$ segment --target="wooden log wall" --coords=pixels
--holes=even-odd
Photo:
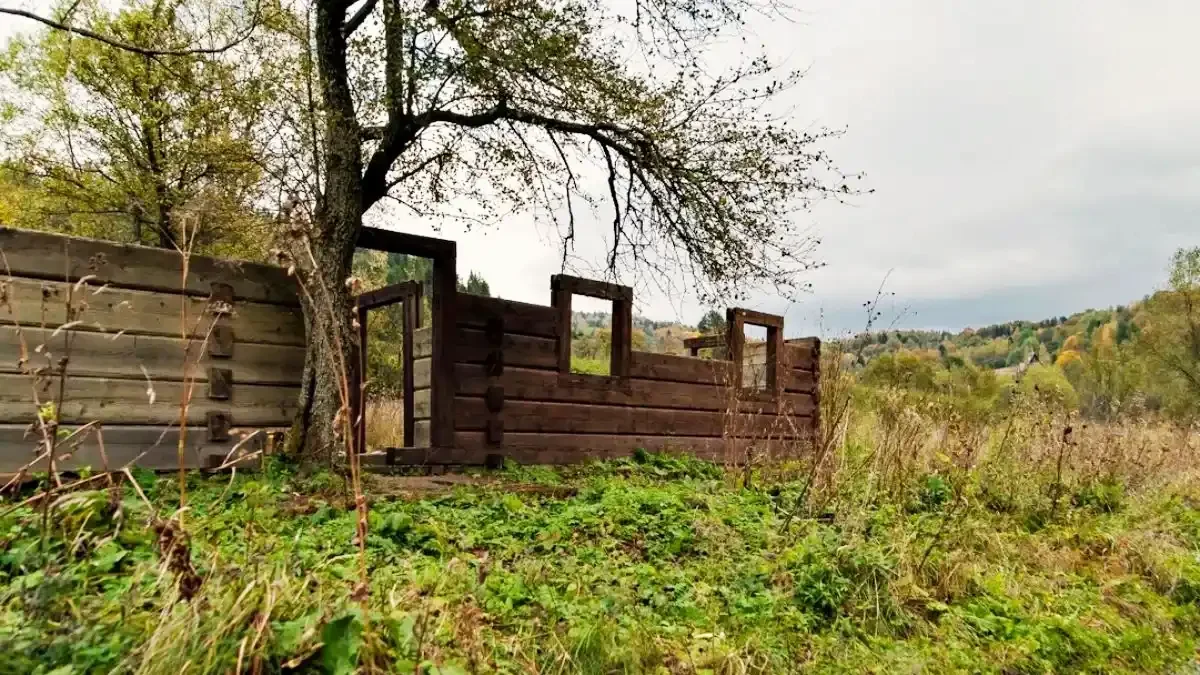
[[[185,442],[185,461],[192,467],[212,466],[249,435],[243,449],[261,448],[268,432],[289,426],[294,415],[305,356],[304,325],[294,281],[280,267],[192,256],[187,278],[182,280],[180,255],[171,251],[0,227],[0,251],[4,265],[0,270],[0,473],[16,471],[43,453],[40,434],[31,430],[40,407],[61,399],[59,422],[67,430],[93,425],[76,438],[86,438],[57,465],[60,469],[108,465],[114,468],[133,460],[148,468],[176,468],[181,399],[190,395]],[[32,470],[45,470],[44,460]]]
[[[639,352],[629,354],[628,377],[575,374],[563,370],[561,335],[570,329],[560,308],[459,294],[454,339],[454,444],[448,448],[418,442],[419,449],[401,451],[394,457],[398,463],[484,464],[507,458],[523,463],[565,463],[631,454],[637,449],[687,452],[710,459],[739,459],[751,447],[806,452],[817,424],[819,341],[814,338],[784,343],[776,391],[733,386],[737,370],[731,361]],[[417,438],[423,442],[431,437],[427,388],[432,384],[429,366],[433,335],[428,329],[417,332],[414,348],[414,378],[417,385]]]

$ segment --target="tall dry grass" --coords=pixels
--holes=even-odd
[[[740,447],[738,456],[761,481],[790,486],[796,495],[786,508],[785,530],[798,518],[847,518],[889,503],[904,508],[938,490],[955,506],[975,502],[995,511],[1021,512],[1049,522],[1059,516],[1067,502],[1093,499],[1098,494],[1130,496],[1194,484],[1200,477],[1200,432],[1155,418],[1132,418],[1100,423],[1083,420],[1035,392],[1008,391],[989,400],[928,393],[893,387],[873,387],[859,383],[851,367],[854,359],[834,342],[822,353],[819,409],[822,422],[813,443],[801,443],[782,434],[760,439],[757,454]],[[746,416],[730,415],[732,429]],[[949,508],[943,517],[955,518],[957,508]]]
[[[398,448],[404,446],[404,412],[403,399],[390,398],[388,399],[371,399],[367,401],[365,422],[366,428],[366,444],[368,449],[374,450],[388,448]]]
[[[1159,420],[1134,419],[1100,423],[1083,422],[1071,413],[1047,408],[1039,399],[1017,395],[984,414],[967,414],[951,403],[893,388],[874,389],[857,385],[844,395],[846,410],[839,433],[827,427],[822,435],[832,438],[828,459],[816,457],[808,462],[828,461],[824,471],[812,471],[812,484],[798,510],[811,515],[831,509],[843,513],[884,502],[909,503],[932,485],[944,486],[952,499],[977,500],[998,511],[1030,510],[1053,520],[1065,501],[1095,490],[1113,490],[1125,494],[1148,492],[1195,481],[1200,475],[1200,434]]]

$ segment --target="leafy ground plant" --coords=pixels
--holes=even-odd
[[[559,471],[516,469],[455,491],[419,499],[383,498],[396,487],[376,477],[367,550],[372,589],[366,609],[349,597],[358,575],[353,502],[328,475],[302,477],[279,467],[232,478],[189,477],[189,555],[203,582],[192,599],[184,601],[154,532],[139,526],[151,506],[178,504],[177,482],[139,474],[149,505],[128,485],[62,495],[52,504],[53,528],[43,540],[37,505],[1,508],[0,547],[0,671],[8,673],[350,672],[478,673],[1077,672],[1171,672],[1195,660],[1200,621],[1200,494],[1182,487],[1118,496],[1114,484],[1078,488],[1053,520],[1033,529],[1021,508],[997,511],[981,500],[953,499],[939,480],[925,478],[915,500],[875,503],[850,516],[781,524],[801,483],[743,489],[719,467],[694,460],[641,453],[632,458]]]

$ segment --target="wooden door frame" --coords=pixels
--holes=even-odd
[[[456,243],[452,241],[364,226],[360,231],[357,242],[358,248],[410,255],[431,259],[433,263],[431,296],[432,331],[430,452],[436,452],[436,448],[452,448],[454,441],[454,402],[456,387],[454,371],[455,355],[454,335],[457,317],[457,262]],[[406,442],[408,442],[408,423],[406,418]]]

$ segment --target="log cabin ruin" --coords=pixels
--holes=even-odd
[[[785,340],[783,317],[735,307],[727,312],[728,332],[686,340],[689,356],[633,351],[633,293],[630,287],[564,275],[551,276],[546,306],[458,292],[455,242],[364,227],[359,247],[432,259],[431,283],[409,281],[364,293],[357,298],[361,347],[365,347],[367,313],[397,303],[403,307],[403,447],[366,449],[365,464],[374,467],[497,465],[505,461],[554,464],[628,455],[639,449],[693,454],[708,459],[740,463],[765,454],[807,451],[818,430],[820,341],[815,338]],[[115,468],[133,464],[153,469],[176,469],[181,459],[192,468],[224,468],[275,450],[296,413],[306,341],[297,283],[282,267],[191,255],[185,279],[177,252],[0,227],[0,381],[0,473],[47,470],[46,425],[57,419],[57,470]],[[612,349],[609,375],[571,373],[572,297],[579,295],[612,302]],[[363,405],[361,381],[352,385],[354,416],[360,418]],[[766,340],[746,343],[745,325],[765,328]],[[429,298],[431,322],[422,326],[422,298]],[[357,426],[357,448],[365,448],[364,423]],[[181,425],[181,400],[188,400],[186,423]]]

